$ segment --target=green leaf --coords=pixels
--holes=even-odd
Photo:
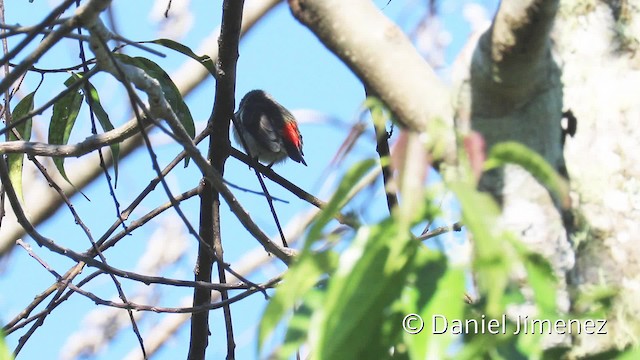
[[[1,328],[0,331],[0,360],[13,360],[13,356],[10,352],[6,344],[5,339],[4,333]]]
[[[309,249],[314,242],[322,237],[322,231],[324,228],[346,204],[351,197],[349,195],[355,186],[364,176],[364,175],[376,165],[376,160],[369,159],[358,163],[351,168],[344,177],[331,199],[319,214],[317,218],[311,226],[305,244],[305,249]]]
[[[371,116],[375,126],[383,128],[386,126],[386,121],[391,118],[391,114],[388,109],[382,101],[376,97],[368,96],[365,100],[363,106],[371,112]]]
[[[411,284],[403,289],[405,302],[404,315],[416,314],[421,317],[413,321],[423,321],[424,329],[415,335],[404,331],[404,339],[412,359],[444,359],[451,343],[456,336],[448,332],[444,334],[436,334],[433,327],[434,317],[441,316],[448,320],[464,318],[464,305],[465,277],[463,269],[449,268],[446,259],[443,255],[421,247],[414,264],[415,269],[412,273],[416,278]]]
[[[292,311],[296,302],[308,293],[317,283],[321,275],[330,271],[336,266],[337,260],[335,253],[328,251],[311,255],[309,252],[291,265],[286,275],[267,305],[264,315],[258,327],[258,351],[260,351],[266,339],[270,336],[286,314]]]
[[[300,306],[294,310],[293,316],[289,322],[283,345],[277,350],[275,358],[282,359],[287,359],[305,343],[313,312],[321,307],[324,296],[323,292],[314,288],[309,291],[305,296]]]
[[[22,178],[24,158],[24,154],[8,154],[8,159],[9,173],[11,181],[18,197],[23,200],[23,193]],[[18,121],[34,109],[34,101],[35,91],[34,91],[23,98],[15,107],[11,118]],[[32,126],[32,118],[31,116],[14,128],[20,135],[23,141],[29,141],[31,136]],[[13,131],[9,131],[9,141],[19,140]]]
[[[79,91],[73,90],[58,100],[53,107],[53,112],[49,128],[48,140],[50,144],[67,145],[69,138],[82,104],[83,96]],[[54,163],[65,180],[71,183],[64,168],[64,157],[53,157]],[[65,81],[65,85],[69,86],[77,80],[72,76]]]
[[[101,104],[97,89],[88,81],[86,87],[87,86],[89,95],[86,99],[87,104],[88,104],[98,120],[104,132],[106,132],[114,129],[114,127],[110,120],[108,115]],[[119,142],[110,145],[113,161],[115,183],[117,187],[118,173],[118,165],[120,146]]]
[[[153,78],[157,80],[160,84],[165,97],[168,102],[187,133],[192,139],[195,138],[195,127],[193,118],[190,111],[177,87],[166,72],[156,63],[146,58],[140,57],[132,57],[122,54],[114,54],[119,60],[127,64],[140,68]],[[189,162],[189,156],[185,160],[185,168]]]
[[[349,194],[354,186],[375,164],[375,160],[367,160],[357,164],[349,170],[342,180],[338,188],[331,199],[312,224],[301,253],[298,258],[290,267],[282,282],[277,289],[266,308],[258,329],[258,353],[262,348],[264,342],[273,332],[285,315],[293,311],[294,305],[307,296],[320,279],[321,275],[332,273],[337,266],[337,255],[334,251],[312,252],[311,247],[315,241],[321,238],[323,229],[346,204],[349,198]],[[283,352],[290,350],[288,346]],[[300,321],[294,316],[294,321]]]
[[[576,294],[573,302],[574,312],[584,318],[607,318],[612,310],[614,300],[619,294],[623,290],[617,287],[610,285],[605,285],[602,284],[583,287],[580,292]]]
[[[195,125],[190,111],[177,87],[166,72],[156,63],[148,59],[141,57],[132,57],[122,54],[114,54],[119,60],[127,64],[140,68],[153,78],[159,81],[165,97],[188,134],[193,139],[195,136]]]
[[[170,39],[157,39],[140,43],[152,43],[160,45],[183,54],[195,60],[205,67],[209,72],[215,79],[216,73],[216,69],[212,59],[207,55],[199,56],[194,53],[190,48],[182,44]]]
[[[549,190],[560,203],[563,208],[567,208],[570,206],[569,189],[567,181],[560,176],[555,170],[541,155],[524,145],[517,142],[504,142],[496,144],[492,147],[485,163],[485,170],[496,168],[510,163],[519,165],[529,172],[544,186]]]
[[[354,358],[369,358],[387,352],[392,343],[381,335],[392,303],[399,295],[404,285],[419,243],[413,239],[410,233],[400,231],[396,223],[390,218],[374,226],[360,228],[351,246],[341,255],[338,269],[330,280],[323,308],[313,316],[310,339],[317,339],[317,344],[312,344],[313,358],[321,359]]]
[[[505,249],[505,244],[508,244],[502,233],[497,232],[497,218],[499,214],[498,206],[488,194],[478,192],[471,184],[459,182],[449,183],[449,188],[454,192],[460,204],[462,211],[462,221],[468,231],[473,235],[474,253],[474,268],[479,288],[482,294],[486,295],[487,303],[487,315],[495,318],[500,316],[504,311],[504,299],[503,295],[508,283],[508,278],[511,261]]]
[[[552,268],[548,261],[540,254],[530,251],[516,239],[513,239],[514,248],[518,251],[524,263],[527,274],[529,284],[532,288],[535,301],[539,311],[538,316],[542,318],[557,318],[556,293],[557,281]]]
[[[640,358],[640,348],[632,348],[620,354],[618,352],[622,350],[611,350],[610,349],[609,354],[613,355],[617,355],[617,359],[620,360],[632,360]],[[603,356],[598,358],[602,359],[609,358],[613,358],[613,356],[609,357],[606,355]],[[595,356],[591,357],[585,357],[588,359],[594,359],[597,357]]]

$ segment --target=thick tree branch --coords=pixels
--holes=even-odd
[[[525,105],[534,96],[555,84],[549,81],[549,76],[553,71],[550,49],[550,33],[558,6],[558,0],[508,0],[502,2],[490,29],[480,38],[474,59],[473,69],[475,78],[482,81],[474,81],[474,90],[479,96],[474,97],[474,109],[481,109],[491,115],[500,115]],[[495,104],[496,98],[500,98],[500,104]]]
[[[564,169],[565,163],[562,144],[561,121],[563,106],[563,89],[560,69],[552,57],[550,35],[558,7],[558,0],[503,0],[491,26],[479,39],[474,49],[468,75],[463,84],[461,98],[469,98],[468,107],[460,111],[470,114],[472,129],[482,135],[488,151],[499,142],[514,141],[523,144],[539,154],[556,170]],[[573,250],[568,240],[559,200],[527,171],[516,164],[484,172],[479,182],[479,188],[490,193],[501,206],[500,223],[507,230],[516,235],[530,250],[538,253],[548,260],[558,281],[557,290],[558,306],[560,311],[567,311],[566,274],[573,265]],[[510,310],[522,315],[533,312],[533,300],[529,297],[530,303]],[[544,340],[560,343],[567,339],[553,335]],[[516,273],[511,275],[516,282],[522,280],[523,275]]]
[[[224,166],[230,150],[229,128],[235,105],[235,92],[236,70],[244,1],[224,0],[223,5],[223,10],[221,30],[219,41],[219,55],[217,65],[215,102],[212,116],[208,126],[211,132],[208,154],[208,160],[221,177],[224,173]],[[226,276],[223,264],[223,251],[221,231],[220,194],[216,185],[209,179],[205,177],[200,202],[200,237],[214,249],[217,260],[218,279],[220,283],[226,283]],[[188,359],[204,359],[210,333],[209,328],[209,311],[203,311],[192,314],[190,345]],[[211,282],[212,274],[212,267],[214,259],[201,244],[198,250],[198,256],[195,272],[195,281],[206,281]],[[227,359],[235,359],[235,344],[229,304],[224,304],[223,309],[227,338]],[[211,291],[202,289],[194,289],[193,307],[206,306],[211,303]],[[229,297],[227,290],[222,290],[220,294],[222,302],[228,301]]]
[[[496,62],[502,64],[516,61],[530,63],[533,57],[539,57],[541,52],[547,51],[550,31],[558,8],[559,0],[507,0],[501,2],[499,9],[490,31],[491,50],[492,59]]]
[[[565,165],[562,153],[560,119],[562,115],[562,85],[560,81],[560,70],[551,55],[550,31],[557,11],[558,0],[547,0],[527,1],[508,0],[502,2],[490,28],[480,37],[474,52],[470,69],[471,113],[473,129],[484,135],[488,150],[497,142],[511,140],[518,141],[538,152],[553,166],[558,170]]]
[[[416,50],[404,33],[381,12],[371,0],[327,0],[323,1],[303,0],[288,0],[291,10],[298,20],[306,26],[359,77],[362,82],[386,104],[403,126],[415,131],[425,131],[430,120],[438,118],[447,122],[452,120],[452,111],[448,90]]]

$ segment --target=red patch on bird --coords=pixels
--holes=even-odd
[[[283,137],[287,142],[291,143],[298,149],[300,149],[300,142],[299,131],[296,124],[292,122],[290,123],[286,123],[284,127],[283,136]]]

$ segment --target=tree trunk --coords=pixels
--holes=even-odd
[[[547,256],[560,280],[559,310],[581,313],[592,309],[579,308],[576,304],[579,297],[602,285],[617,290],[607,317],[607,335],[574,337],[572,354],[576,356],[598,352],[632,343],[640,331],[636,314],[640,313],[640,303],[636,300],[640,294],[640,248],[633,241],[640,229],[640,165],[632,155],[640,153],[640,97],[637,92],[640,81],[640,59],[638,48],[640,30],[639,9],[626,1],[590,2],[589,6],[569,0],[558,7],[558,1],[503,1],[491,27],[479,39],[476,46],[469,47],[466,61],[467,71],[459,85],[459,103],[464,107],[458,111],[459,128],[475,130],[482,134],[489,148],[500,141],[518,141],[538,152],[561,174],[570,178],[572,193],[572,212],[563,211],[556,200],[527,172],[516,166],[484,173],[479,187],[490,192],[502,206],[502,222],[534,250]],[[563,111],[571,110],[578,123],[575,137],[567,138],[562,126]],[[517,309],[526,314],[534,309]]]
[[[629,1],[601,1],[590,7],[576,5],[573,0],[562,6],[554,38],[558,55],[562,59],[565,109],[571,109],[577,120],[577,132],[575,137],[566,141],[565,154],[574,192],[574,206],[579,210],[578,227],[573,237],[576,250],[576,264],[570,275],[570,289],[573,301],[601,284],[619,290],[613,300],[607,326],[608,335],[592,336],[578,340],[576,354],[591,353],[615,346],[621,347],[637,341],[640,325],[637,320],[640,312],[640,248],[635,241],[640,233],[640,166],[637,159],[640,149],[640,54],[638,46],[640,38],[640,8]]]

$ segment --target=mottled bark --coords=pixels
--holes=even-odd
[[[578,122],[577,132],[574,138],[567,139],[565,149],[567,168],[572,181],[574,203],[580,214],[574,239],[576,250],[576,264],[570,276],[572,299],[587,293],[595,287],[603,285],[619,291],[613,300],[607,328],[609,335],[577,339],[576,354],[584,354],[637,342],[640,326],[637,320],[640,312],[640,248],[637,243],[640,231],[640,164],[637,159],[640,151],[640,98],[637,93],[640,82],[640,9],[636,1],[634,6],[631,1],[604,1],[586,6],[577,1],[568,1],[561,7],[554,35],[555,48],[562,63],[565,108],[573,110]],[[574,310],[586,310],[578,307]]]
[[[490,29],[480,37],[477,46],[468,48],[467,60],[459,62],[467,71],[459,85],[459,128],[476,130],[484,136],[488,148],[501,141],[516,140],[535,150],[571,181],[573,214],[561,211],[546,190],[527,173],[515,166],[485,174],[480,187],[491,192],[501,202],[503,224],[518,234],[529,246],[545,255],[551,262],[562,284],[566,275],[567,290],[560,299],[560,309],[581,312],[590,310],[577,305],[578,298],[601,285],[617,291],[608,315],[607,335],[575,337],[571,343],[573,355],[591,354],[613,348],[620,348],[637,341],[640,286],[640,249],[634,241],[640,229],[640,167],[634,156],[640,152],[640,98],[636,94],[640,81],[640,58],[637,45],[640,32],[639,8],[626,1],[589,3],[567,1],[558,9],[558,1],[503,1]],[[562,112],[570,109],[578,120],[576,137],[564,139],[561,126]],[[532,309],[517,309],[526,312]]]
[[[558,1],[543,1],[503,1],[490,27],[476,41],[467,48],[466,62],[463,55],[459,65],[464,67],[458,86],[459,90],[458,129],[464,132],[470,129],[479,132],[485,139],[487,151],[498,142],[515,141],[523,144],[538,153],[560,173],[566,173],[562,142],[561,121],[563,109],[563,92],[559,67],[552,55],[550,36],[558,6]],[[559,281],[558,307],[562,311],[569,311],[569,305],[565,276],[574,264],[574,255],[568,239],[565,223],[570,217],[569,209],[561,209],[556,199],[527,171],[515,164],[487,172],[481,177],[479,189],[490,192],[501,206],[500,224],[515,234],[533,250],[542,254],[549,260]],[[525,305],[507,310],[512,315],[535,316],[536,307]],[[547,346],[570,341],[565,337],[548,337]],[[523,271],[513,276],[525,278]]]

